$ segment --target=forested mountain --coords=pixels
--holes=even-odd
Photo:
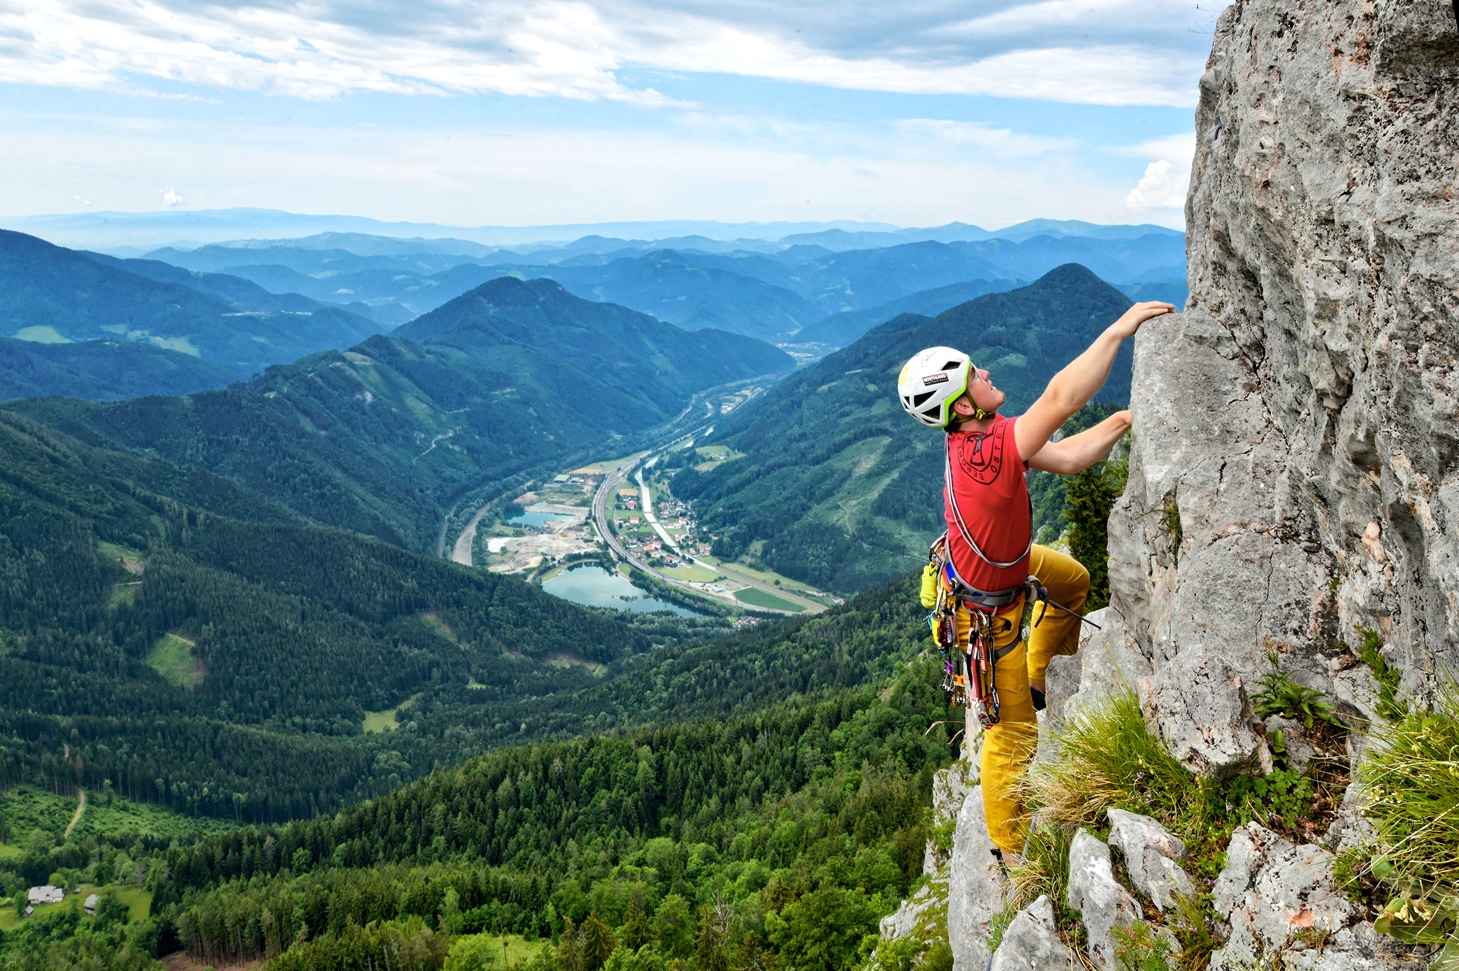
[[[627,734],[503,750],[333,817],[278,829],[241,831],[169,853],[153,907],[195,959],[224,963],[295,950],[273,968],[345,967],[368,943],[358,929],[376,921],[377,935],[399,934],[418,948],[440,946],[435,929],[459,933],[503,930],[559,940],[558,958],[565,966],[602,967],[611,954],[634,967],[662,967],[677,959],[704,970],[785,966],[842,971],[853,966],[880,917],[892,911],[921,873],[932,772],[954,757],[934,665],[924,660],[883,683],[777,704],[746,718],[650,728]]]
[[[182,395],[226,386],[234,377],[232,370],[184,353],[147,344],[125,341],[85,341],[77,343],[47,344],[0,337],[0,401],[47,395],[62,395],[99,401],[111,401],[151,394]]]
[[[964,348],[1009,396],[1004,412],[1016,415],[1034,400],[1051,377],[1129,306],[1129,300],[1085,268],[1071,265],[1056,269],[1028,287],[975,299],[930,319],[909,313],[880,325],[848,347],[800,371],[718,424],[711,442],[728,445],[746,456],[703,473],[688,467],[673,479],[674,495],[695,501],[701,524],[718,535],[715,554],[733,558],[749,553],[784,575],[840,591],[863,590],[915,566],[942,525],[941,436],[911,421],[897,404],[895,385],[902,364],[920,348],[941,344]],[[1128,401],[1131,364],[1127,347],[1121,353],[1100,400]]]
[[[147,398],[101,406],[52,399],[17,404],[25,413],[99,446],[143,450],[181,464],[203,467],[279,500],[312,520],[370,535],[411,549],[432,550],[443,514],[464,490],[508,476],[593,442],[647,428],[677,414],[695,391],[738,379],[790,369],[791,358],[761,341],[716,331],[686,332],[646,315],[573,297],[552,281],[522,282],[506,278],[484,285],[399,330],[399,337],[375,337],[347,351],[329,351],[273,368],[251,382],[185,398]]]
[[[480,573],[357,536],[306,525],[290,511],[212,474],[90,448],[50,429],[0,410],[0,573],[0,786],[39,779],[54,787],[111,785],[117,793],[187,811],[255,819],[285,819],[376,795],[439,764],[481,751],[504,709],[538,696],[596,685],[595,666],[616,663],[666,640],[655,619],[633,625],[616,613],[578,608],[514,579]],[[365,713],[393,708],[415,697],[406,719],[434,717],[430,727],[409,725],[390,735],[362,736]],[[469,716],[487,730],[458,728]]]
[[[877,307],[861,310],[850,310],[828,315],[798,332],[794,338],[797,342],[810,342],[826,344],[839,348],[850,344],[874,326],[906,313],[932,316],[988,293],[1000,292],[1016,288],[1022,282],[1015,280],[970,280],[913,293]]]
[[[228,373],[234,379],[244,378],[270,364],[289,361],[325,347],[348,346],[380,331],[382,326],[339,307],[314,305],[312,309],[289,309],[252,303],[180,283],[161,280],[154,266],[145,276],[128,270],[123,262],[61,248],[23,234],[0,230],[0,335],[39,342],[130,341],[186,353]],[[278,299],[263,293],[266,304],[279,304]]]

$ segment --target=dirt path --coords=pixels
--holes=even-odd
[[[82,818],[85,809],[86,801],[86,795],[84,790],[78,787],[79,799],[78,806],[70,823],[63,834],[63,842],[69,837]]]

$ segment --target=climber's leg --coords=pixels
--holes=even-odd
[[[1027,664],[1028,679],[1035,689],[1044,690],[1047,667],[1051,658],[1057,655],[1073,655],[1078,651],[1081,623],[1078,618],[1055,607],[1035,604],[1033,608],[1030,631]],[[1036,544],[1031,551],[1029,572],[1038,578],[1047,591],[1050,599],[1079,615],[1083,614],[1089,588],[1090,577],[1086,568],[1071,556]]]
[[[1000,706],[1000,722],[983,732],[980,771],[986,824],[993,844],[1006,854],[1022,853],[1027,827],[1021,785],[1024,773],[1037,748],[1037,723],[1029,688],[1025,645],[1020,644],[997,662],[995,680]],[[1020,609],[1015,609],[993,620],[996,649],[1001,650],[1018,640]],[[966,643],[970,620],[966,611],[959,607],[957,618],[960,643]],[[970,726],[976,726],[976,718],[970,718]]]

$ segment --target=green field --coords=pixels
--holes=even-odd
[[[86,809],[71,835],[73,840],[94,836],[118,843],[134,836],[191,839],[207,834],[232,829],[234,824],[210,818],[183,816],[158,807],[136,802],[94,790],[88,790]],[[27,785],[17,787],[0,796],[0,812],[11,828],[14,842],[22,845],[32,832],[38,829],[59,837],[71,821],[78,803],[76,797],[58,795]],[[20,845],[0,846],[0,858],[22,854]]]
[[[682,580],[692,582],[711,582],[719,577],[718,572],[694,564],[693,566],[682,566],[662,569],[663,574]]]
[[[752,606],[795,612],[800,612],[804,610],[802,606],[758,588],[747,588],[734,593],[735,599]]]
[[[202,681],[202,672],[192,653],[194,643],[173,633],[168,633],[158,640],[147,653],[145,663],[154,669],[166,680],[179,687],[194,688]]]
[[[400,724],[399,714],[403,712],[415,701],[418,696],[414,696],[393,708],[375,712],[367,712],[363,722],[362,728],[365,733],[381,733],[397,729]]]
[[[505,934],[505,955],[503,948],[503,937],[488,933],[471,935],[457,935],[452,937],[452,953],[457,954],[468,949],[479,954],[478,948],[490,954],[504,971],[509,968],[523,966],[532,960],[545,948],[551,947],[551,942],[543,940],[528,941],[519,934]]]
[[[24,851],[18,846],[10,844],[0,844],[0,860],[19,857],[22,856]]]
[[[572,470],[573,474],[604,474],[628,466],[644,456],[648,452],[640,452],[620,458],[595,463]]]
[[[129,920],[134,921],[144,920],[149,916],[152,894],[146,890],[134,887],[115,887],[116,892],[120,900],[129,907]],[[69,893],[63,903],[42,908],[36,913],[45,913],[64,908],[77,909],[81,908],[87,896],[102,888],[91,886],[80,886],[75,893]],[[25,919],[16,916],[13,906],[0,908],[0,931],[11,931],[22,925]]]

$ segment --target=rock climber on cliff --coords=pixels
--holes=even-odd
[[[974,707],[985,728],[981,754],[981,777],[987,830],[1007,865],[1018,864],[1028,828],[1018,784],[1038,744],[1035,711],[1044,707],[1045,673],[1052,656],[1076,653],[1090,573],[1071,556],[1032,543],[1031,507],[1024,473],[1031,468],[1068,476],[1101,461],[1132,423],[1129,411],[1122,411],[1085,431],[1051,443],[1051,436],[1101,389],[1121,345],[1148,319],[1174,311],[1171,303],[1136,303],[1086,350],[1054,376],[1040,398],[1020,417],[999,415],[1007,396],[962,352],[941,346],[922,350],[904,365],[897,386],[903,408],[921,423],[946,431],[945,514],[948,530],[937,578],[943,585],[947,634],[970,659],[986,644],[987,684],[970,668]],[[1050,604],[1040,604],[1026,646],[1019,637],[1027,591],[1045,590]]]

